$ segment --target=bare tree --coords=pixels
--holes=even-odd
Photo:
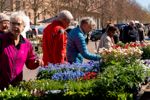
[[[11,5],[15,3],[14,2],[13,0],[0,0],[0,12],[5,12],[3,11],[7,12],[10,11],[8,12],[13,11],[13,5]]]
[[[7,0],[0,0],[0,10],[2,13],[5,9],[5,5],[4,5],[6,1]]]
[[[107,22],[113,22],[111,21],[122,22],[127,21],[132,19],[134,20],[138,20],[142,21],[144,20],[148,20],[149,16],[148,18],[149,13],[141,8],[136,2],[135,0],[29,0],[29,8],[33,10],[34,14],[34,24],[36,24],[36,22],[38,15],[39,14],[46,15],[44,14],[45,12],[50,15],[48,16],[53,16],[57,14],[60,10],[66,9],[72,12],[75,18],[81,17],[84,16],[90,16],[94,17],[102,19],[101,20],[101,26],[104,27]]]
[[[32,9],[33,10],[34,18],[34,22],[35,26],[37,23],[37,19],[39,15],[44,13],[45,11],[46,9],[47,11],[48,3],[47,5],[47,0],[29,0],[28,3],[28,8],[26,9]]]

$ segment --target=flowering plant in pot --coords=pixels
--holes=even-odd
[[[46,67],[44,67],[40,68],[37,76],[38,79],[45,79],[60,80],[79,80],[84,79],[81,77],[86,77],[87,75],[87,73],[92,73],[92,72],[96,74],[99,72],[99,67],[98,63],[93,62],[95,61],[89,61],[91,62],[83,63],[78,63],[68,64],[70,63],[66,64],[50,64]]]
[[[133,47],[135,48],[131,47],[130,48],[126,48],[128,49],[124,48],[109,49],[101,49],[101,51],[99,51],[99,53],[102,57],[102,59],[104,63],[108,63],[119,62],[125,64],[131,64],[136,61],[136,60],[141,58],[142,52],[138,47]]]

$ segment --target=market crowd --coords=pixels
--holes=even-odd
[[[100,55],[96,53],[94,54],[89,52],[87,46],[89,39],[89,34],[96,26],[96,24],[93,18],[89,17],[84,17],[80,20],[79,24],[75,26],[71,29],[67,30],[70,25],[74,20],[74,18],[70,11],[66,10],[62,10],[62,11],[58,13],[51,23],[45,27],[44,32],[43,30],[42,47],[43,57],[41,58],[36,55],[34,51],[33,47],[31,43],[24,35],[28,27],[29,21],[30,21],[28,17],[22,12],[21,11],[12,13],[9,17],[5,14],[1,13],[0,16],[0,88],[2,91],[5,87],[7,88],[9,84],[15,86],[22,80],[23,76],[23,68],[25,64],[28,69],[34,69],[40,66],[47,66],[49,62],[50,63],[54,64],[71,63],[82,63],[84,58],[85,59],[97,61],[98,61],[102,60]],[[144,33],[143,24],[140,23],[139,22],[137,26],[133,20],[126,25],[122,28],[118,29],[116,26],[111,23],[108,24],[104,31],[103,35],[102,35],[99,43],[98,50],[102,48],[106,48],[109,49],[118,42],[121,41],[124,43],[134,42],[138,41],[143,42],[144,40]]]

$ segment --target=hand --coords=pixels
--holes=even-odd
[[[42,59],[39,59],[35,60],[35,62],[36,63],[40,66],[44,66],[44,63]]]

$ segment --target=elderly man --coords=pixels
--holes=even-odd
[[[0,34],[3,34],[8,32],[9,25],[10,25],[9,21],[9,17],[5,14],[4,13],[0,13]]]
[[[73,63],[81,63],[83,62],[83,58],[90,59],[88,60],[93,60],[97,61],[100,60],[101,57],[98,55],[89,53],[89,52],[87,48],[86,39],[86,35],[92,30],[95,25],[95,23],[93,19],[89,17],[86,17],[82,19],[80,23],[80,25],[73,29],[68,33],[67,51],[67,56],[68,62]]]
[[[48,65],[48,63],[54,63],[52,64],[61,63],[65,63],[66,59],[66,47],[67,39],[67,35],[65,31],[65,30],[69,25],[72,20],[73,20],[73,16],[72,15],[69,11],[65,10],[61,11],[57,16],[56,19],[45,28],[44,31],[42,43],[43,49],[43,57],[44,65]]]
[[[135,42],[139,40],[138,31],[136,25],[135,27],[135,22],[134,21],[130,21],[128,26],[125,27],[123,31],[123,41],[121,42],[126,43]]]
[[[29,41],[30,40],[25,39],[21,34],[21,33],[24,29],[25,25],[25,20],[24,18],[25,14],[20,12],[16,12],[12,14],[10,18],[10,32],[6,34],[2,35],[0,35],[0,40],[2,40],[1,44],[0,45],[0,89],[4,89],[4,87],[8,87],[9,84],[16,85],[22,80],[23,72],[23,67],[25,63],[27,67],[27,68],[31,69],[35,69],[36,68],[40,65],[43,65],[42,60],[36,58],[35,53],[34,53],[32,45]]]

